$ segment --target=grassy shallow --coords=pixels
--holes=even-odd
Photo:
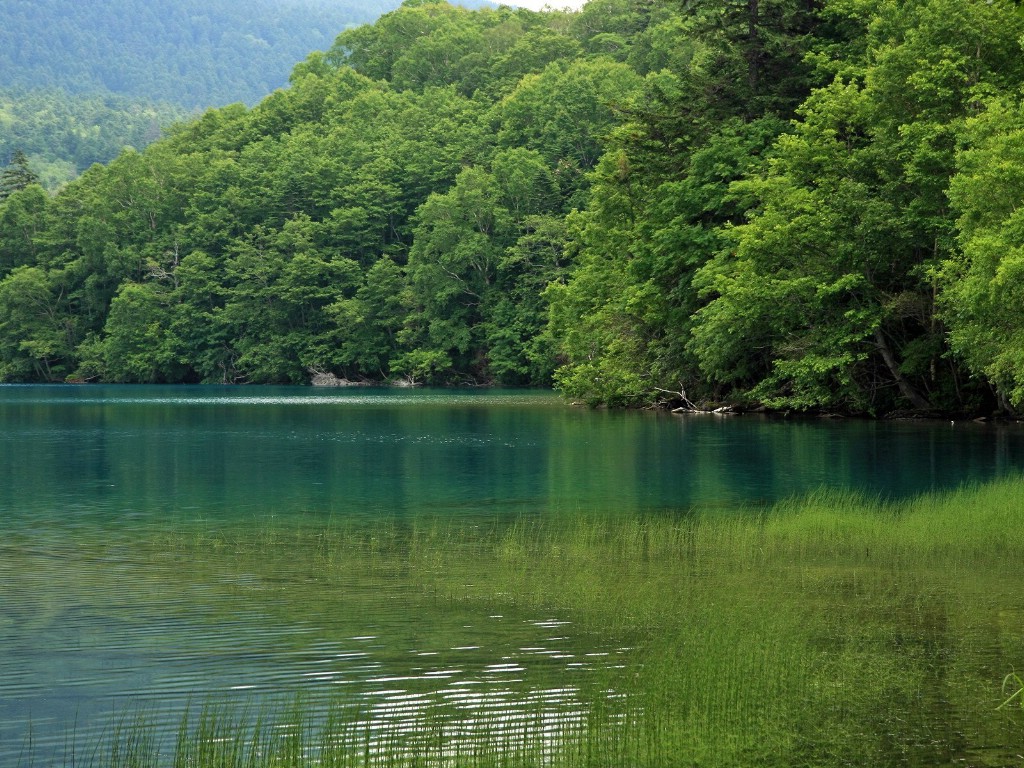
[[[669,515],[460,523],[422,519],[371,524],[316,521],[261,524],[254,529],[182,526],[133,544],[144,559],[195,563],[191,577],[201,582],[211,570],[268,576],[285,567],[302,571],[293,583],[337,584],[351,594],[354,582],[399,576],[415,601],[487,614],[567,616],[574,633],[630,649],[627,661],[594,674],[578,692],[579,705],[551,718],[548,703],[538,697],[535,712],[467,711],[429,705],[382,726],[347,699],[261,703],[250,710],[209,702],[182,717],[172,744],[160,739],[151,713],[127,713],[99,744],[75,745],[71,764],[106,766],[436,766],[473,768],[536,766],[1008,766],[1024,761],[1024,710],[1013,686],[1024,666],[1024,480],[1018,478],[891,503],[825,492],[762,509]],[[301,585],[290,600],[304,604]]]

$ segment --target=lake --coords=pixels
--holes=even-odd
[[[68,742],[97,743],[127,706],[173,723],[189,705],[215,697],[248,703],[289,695],[357,701],[368,722],[402,722],[424,702],[441,700],[457,712],[539,712],[553,721],[578,715],[583,682],[630,663],[631,645],[621,637],[576,633],[567,614],[498,610],[459,596],[472,591],[471,577],[425,585],[395,553],[410,542],[444,538],[448,526],[484,530],[524,519],[571,521],[593,515],[685,516],[696,510],[744,511],[821,488],[848,489],[874,497],[897,498],[1018,473],[1024,465],[1024,432],[1019,427],[947,422],[878,422],[594,411],[571,408],[551,393],[538,391],[76,386],[2,386],[0,401],[0,767],[24,765],[27,744],[40,764],[63,760]],[[336,530],[351,564],[323,577],[324,548],[299,530]]]

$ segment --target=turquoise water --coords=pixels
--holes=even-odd
[[[578,637],[562,615],[499,614],[424,598],[424,588],[399,571],[377,573],[354,569],[322,582],[311,574],[312,553],[288,550],[264,561],[241,558],[228,547],[177,549],[161,544],[170,535],[216,536],[221,529],[299,518],[326,525],[345,521],[406,523],[426,517],[477,526],[520,517],[643,512],[677,515],[695,507],[729,508],[765,503],[824,486],[894,497],[988,479],[1024,468],[1024,431],[971,423],[888,423],[602,412],[573,409],[548,392],[196,387],[0,386],[0,767],[26,765],[24,747],[31,741],[37,764],[65,760],[68,737],[93,741],[128,704],[173,717],[191,702],[218,695],[245,701],[291,693],[351,695],[376,719],[400,717],[419,702],[440,697],[458,709],[531,707],[541,696],[555,717],[572,713],[582,677],[628,661],[629,650],[610,638]]]
[[[0,507],[7,518],[35,524],[42,518],[135,519],[148,516],[230,516],[306,512],[323,515],[407,515],[428,510],[449,514],[547,514],[594,510],[652,510],[771,501],[820,486],[851,487],[873,494],[902,495],[991,477],[1024,464],[1024,432],[975,424],[770,420],[754,416],[726,417],[583,411],[565,406],[557,397],[545,392],[321,390],[295,388],[0,386]]]

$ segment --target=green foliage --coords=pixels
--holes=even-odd
[[[555,333],[568,360],[558,377],[568,392],[594,402],[623,400],[617,389],[601,390],[602,375],[629,391],[644,379],[646,392],[627,397],[651,401],[659,390],[687,390],[707,398],[747,399],[774,407],[882,413],[902,408],[954,410],[977,409],[981,394],[946,357],[946,333],[938,309],[938,264],[948,255],[957,264],[955,230],[946,193],[955,170],[954,149],[981,94],[1017,88],[1021,75],[1018,43],[1022,19],[1010,3],[908,2],[834,3],[819,17],[795,3],[765,2],[697,10],[685,23],[693,46],[676,68],[647,76],[647,95],[630,128],[613,141],[583,221],[580,266],[556,301],[567,304],[564,317],[584,316],[584,322],[558,320]],[[973,371],[1007,379],[1021,364],[1006,341],[988,344],[1006,353],[1001,369],[975,358]],[[977,353],[977,333],[958,342],[964,355]],[[791,66],[801,50],[817,73]],[[787,131],[774,117],[790,110],[794,119]],[[970,299],[944,317],[978,306]],[[947,279],[953,291],[978,290]],[[812,75],[831,79],[816,87]]]
[[[61,381],[68,371],[76,335],[75,321],[67,312],[67,299],[60,283],[64,274],[50,274],[35,266],[19,266],[0,282],[0,377],[8,381]]]
[[[973,412],[1024,405],[1024,346],[1015,309],[1022,302],[1017,223],[1022,18],[1010,0],[836,0],[821,7],[801,0],[714,0],[686,5],[594,0],[578,12],[533,12],[503,7],[473,11],[438,2],[408,2],[369,26],[353,28],[294,67],[289,83],[251,108],[236,103],[175,126],[158,142],[91,169],[51,198],[25,174],[58,161],[29,143],[0,186],[0,278],[10,281],[0,372],[7,379],[95,378],[118,381],[303,382],[315,371],[356,379],[548,385],[592,406],[734,401],[788,409],[884,414],[899,410]],[[124,131],[82,129],[89,117],[68,106],[37,122],[41,135],[60,122],[81,159],[129,133],[154,130],[155,111],[108,100],[102,105]],[[19,105],[0,99],[0,139]]]
[[[586,174],[595,167],[602,151],[602,143],[629,103],[641,82],[635,72],[627,66],[602,57],[548,65],[541,73],[524,77],[510,94],[495,106],[492,118],[499,127],[497,138],[501,147],[520,147],[536,151],[551,168],[567,202],[567,208],[583,204],[582,190],[586,187]]]
[[[743,218],[748,201],[730,192],[729,184],[761,169],[766,149],[786,126],[775,114],[791,110],[810,85],[797,60],[809,44],[816,17],[798,3],[751,3],[749,7],[711,2],[682,17],[656,7],[635,49],[626,55],[649,73],[626,110],[631,120],[604,143],[605,153],[594,174],[587,209],[577,218],[579,263],[567,285],[553,290],[552,334],[564,363],[555,378],[564,392],[587,402],[637,405],[661,399],[667,392],[678,392],[678,398],[718,396],[718,387],[708,387],[688,343],[700,297],[693,274],[726,246],[722,228]],[[712,377],[710,382],[735,387],[727,377]],[[686,42],[674,46],[668,41],[679,32]]]
[[[643,345],[629,314],[631,294],[627,269],[631,253],[631,224],[633,204],[630,186],[600,184],[595,190],[595,206],[586,214],[577,214],[569,218],[570,240],[583,250],[577,258],[578,265],[569,283],[553,283],[546,294],[551,304],[551,333],[558,341],[558,353],[570,362],[557,370],[555,382],[562,391],[589,404],[638,405],[650,396],[650,387],[637,363],[643,360]],[[615,157],[608,155],[602,161],[595,178],[615,177],[622,170]],[[604,193],[597,200],[597,189]]]
[[[972,89],[1002,86],[1014,64],[1010,53],[1020,33],[1020,18],[1007,5],[934,2],[907,3],[898,19],[886,3],[869,35],[870,57],[858,78],[837,79],[805,100],[795,132],[778,140],[774,160],[764,176],[736,188],[757,201],[747,223],[735,229],[735,249],[703,270],[702,286],[711,303],[699,312],[693,345],[706,373],[720,377],[724,370],[753,383],[752,396],[780,407],[886,411],[900,406],[881,390],[886,389],[912,408],[964,408],[965,402],[942,362],[942,330],[935,315],[935,285],[931,275],[941,256],[952,248],[953,228],[944,193],[953,172],[953,144],[972,105]],[[753,346],[766,352],[762,370],[741,371],[748,361],[719,351],[729,345],[724,339],[745,323],[763,330]]]
[[[1019,104],[995,99],[967,125],[968,142],[957,158],[957,170],[949,189],[951,203],[960,216],[958,220],[961,251],[950,255],[941,266],[943,318],[950,328],[950,345],[972,372],[985,376],[996,388],[1005,407],[1019,408],[1024,402],[1024,332],[1019,311],[1024,301],[1024,236],[1019,208],[1024,192],[1020,175],[1024,165],[1024,122]]]
[[[500,9],[475,12],[440,4],[409,3],[371,27],[350,30],[326,54],[313,54],[295,68],[289,85],[250,109],[240,105],[209,111],[140,152],[126,152],[105,167],[94,167],[51,199],[27,188],[0,207],[0,265],[8,271],[29,265],[60,291],[54,313],[70,330],[58,370],[65,376],[115,381],[303,382],[315,371],[360,379],[547,383],[554,365],[547,339],[544,287],[567,269],[561,213],[585,184],[584,172],[598,156],[601,137],[611,129],[638,78],[628,66],[602,58],[582,58],[583,38],[567,29],[567,15]],[[55,353],[47,346],[9,345],[9,378],[32,378]],[[13,337],[39,334],[18,314],[9,323]],[[533,72],[538,83],[520,87]],[[552,123],[538,133],[529,126]]]
[[[98,377],[109,380],[139,383],[148,383],[179,380],[181,374],[176,368],[174,337],[163,330],[170,326],[175,307],[157,284],[128,282],[123,284],[111,303],[110,311],[104,326],[104,340],[99,344],[95,338],[85,344],[78,375],[84,378]]]
[[[11,156],[10,164],[0,173],[0,204],[11,195],[39,182],[39,177],[30,167],[28,159],[22,150],[17,150]]]
[[[384,379],[390,376],[391,360],[399,355],[400,349],[398,338],[403,327],[407,304],[411,301],[407,280],[402,270],[391,258],[384,256],[372,265],[352,297],[339,299],[325,309],[335,323],[340,343],[325,363],[333,363],[352,379],[361,376]]]
[[[473,11],[443,2],[405,2],[399,10],[385,15],[374,25],[354,28],[342,33],[327,54],[327,60],[335,64],[346,63],[372,79],[387,81],[398,89],[422,90],[428,87],[453,86],[464,96],[486,93],[491,101],[510,89],[526,74],[541,71],[549,62],[573,58],[580,53],[578,43],[555,27],[561,14],[539,14],[503,7]]]
[[[39,243],[39,238],[46,226],[49,200],[44,190],[39,185],[31,185],[22,190],[10,194],[0,206],[0,275],[4,275],[15,267],[34,263]]]
[[[46,189],[57,189],[93,164],[110,162],[125,147],[143,148],[158,138],[168,126],[212,105],[241,101],[253,103],[286,84],[290,67],[313,49],[327,48],[340,30],[372,19],[394,6],[394,2],[370,0],[340,4],[323,0],[257,0],[241,5],[225,0],[158,0],[144,3],[137,0],[108,0],[102,3],[68,4],[59,0],[42,0],[33,3],[9,2],[0,4],[0,70],[5,74],[0,96],[0,160],[17,149],[26,152]]]

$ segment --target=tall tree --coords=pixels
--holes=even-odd
[[[27,156],[21,150],[17,150],[12,154],[9,164],[0,174],[0,204],[12,194],[39,182],[39,177],[30,167]]]
[[[586,209],[573,218],[578,264],[568,283],[551,287],[553,308],[551,332],[564,363],[555,377],[565,393],[592,403],[643,404],[658,398],[660,390],[696,395],[708,377],[700,372],[688,344],[693,312],[701,305],[693,275],[724,246],[723,227],[743,222],[748,201],[730,192],[729,184],[761,169],[769,146],[787,127],[785,119],[812,84],[803,58],[816,42],[810,34],[819,16],[806,3],[782,0],[756,3],[711,0],[685,4],[676,16],[654,15],[635,56],[672,66],[648,73],[639,92],[625,110],[630,122],[611,134],[604,146],[605,155],[591,179],[593,186]],[[681,33],[684,40],[663,51],[674,37],[668,33]]]

